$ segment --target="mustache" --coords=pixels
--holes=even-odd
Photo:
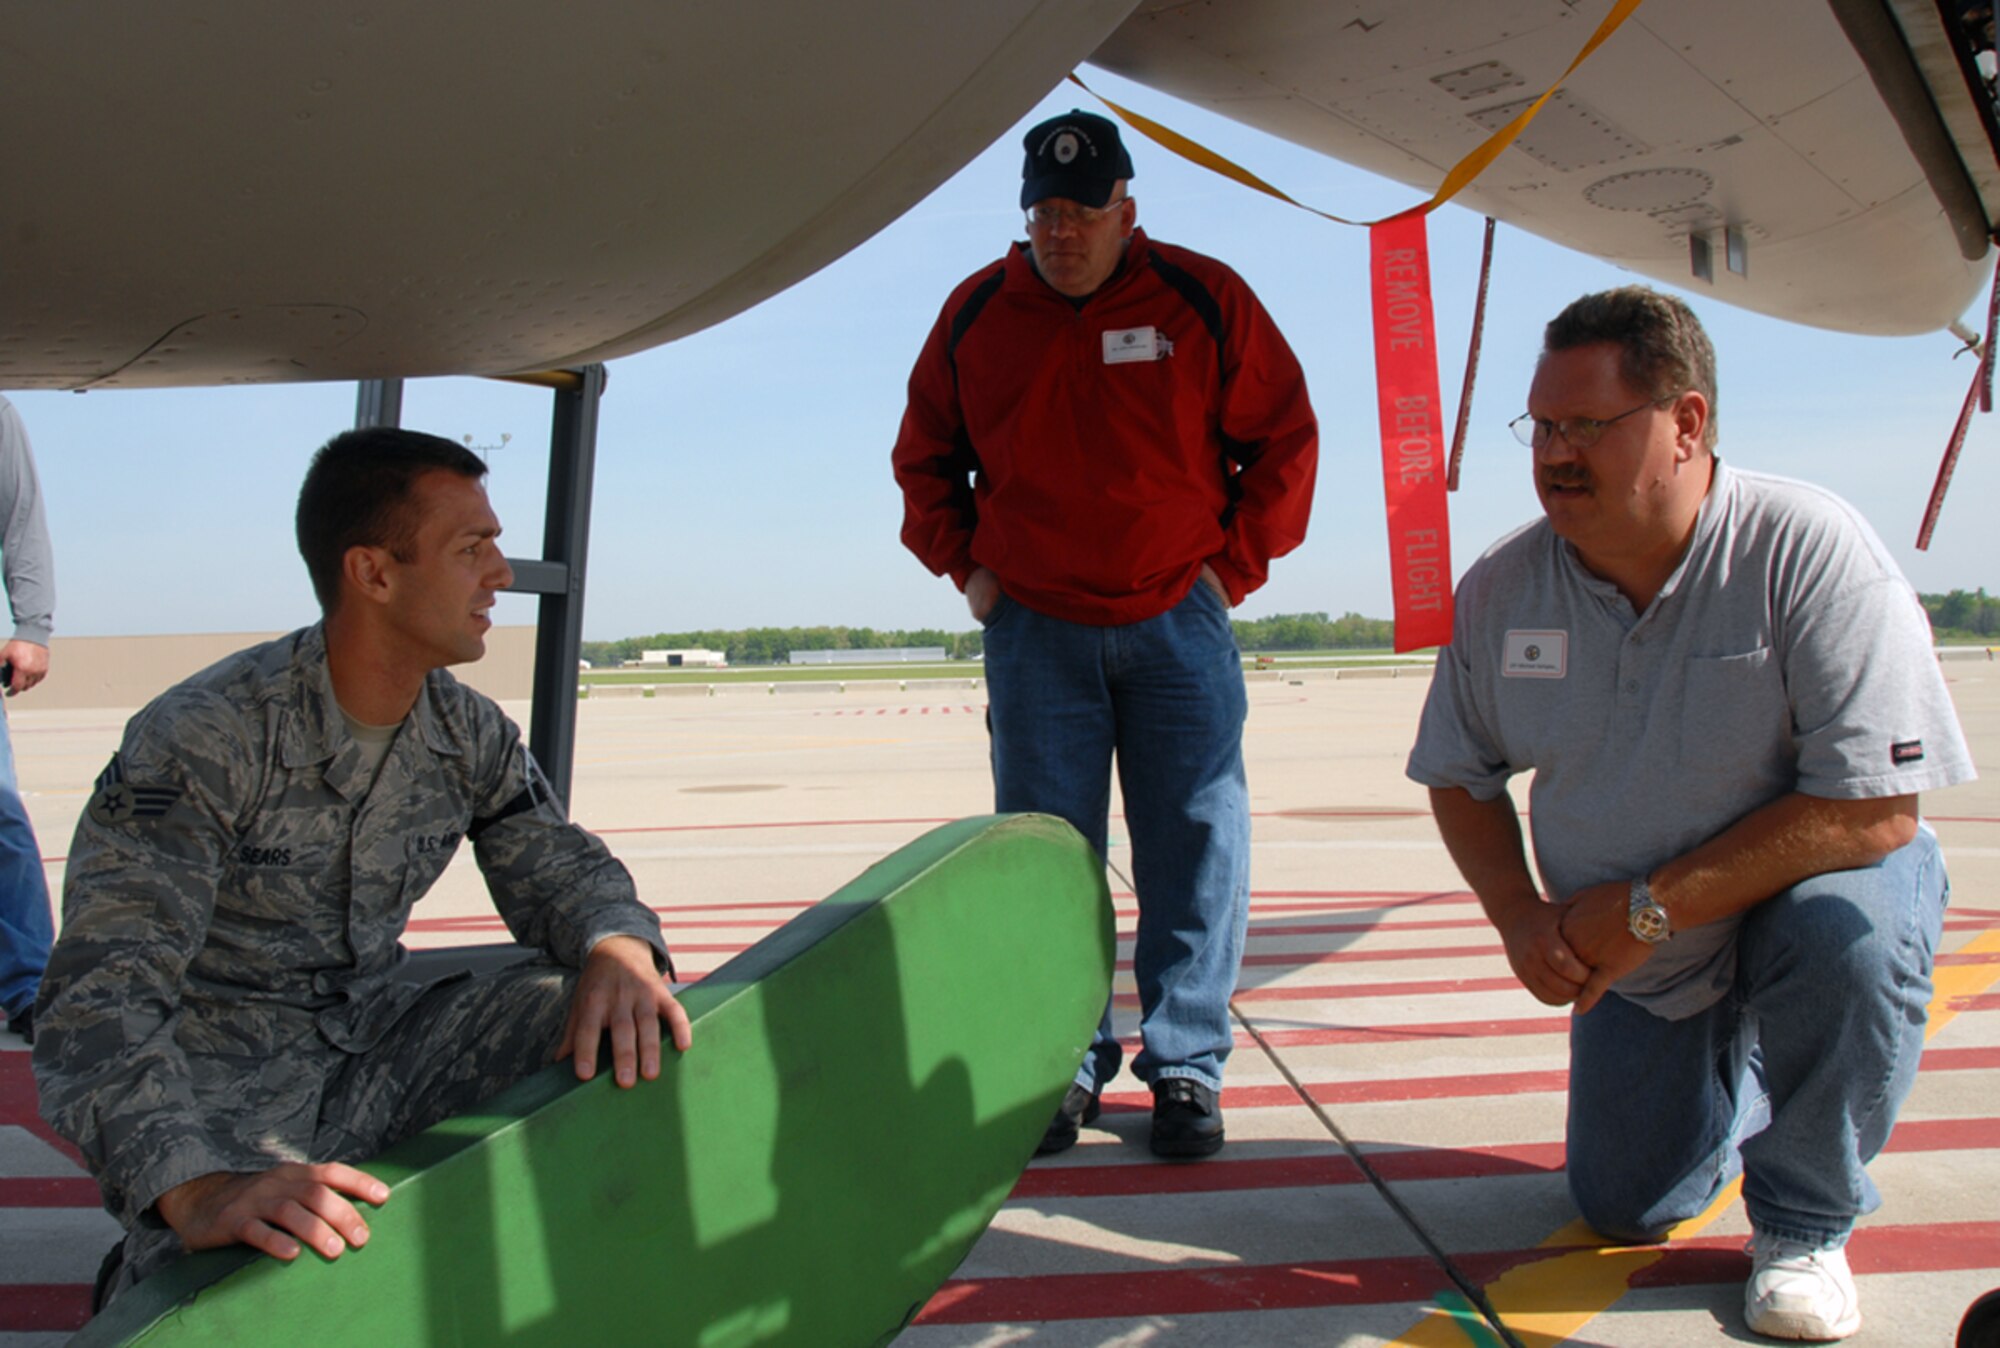
[[[1588,487],[1590,480],[1590,475],[1586,468],[1574,464],[1545,467],[1542,471],[1542,480],[1546,486],[1559,488],[1578,487]]]

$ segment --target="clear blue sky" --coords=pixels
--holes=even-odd
[[[948,289],[1022,233],[1016,203],[1021,129],[1089,98],[1065,85],[958,175],[865,246],[789,291],[715,329],[613,364],[603,410],[585,633],[593,640],[703,627],[769,625],[971,626],[959,596],[899,546],[900,500],[887,466],[910,364]],[[353,421],[355,386],[344,384],[186,391],[12,394],[34,441],[57,546],[59,634],[97,635],[286,629],[316,615],[289,533],[296,486],[312,448]],[[1949,335],[1894,339],[1839,336],[1743,313],[1686,290],[1719,348],[1721,454],[1739,465],[1815,480],[1846,496],[1871,520],[1921,591],[2000,586],[2000,417],[1977,419],[1931,552],[1912,546],[1939,456],[1971,372]],[[1388,616],[1391,608],[1374,399],[1364,232],[1329,224],[1201,171],[1134,136],[1139,217],[1149,233],[1226,259],[1255,287],[1302,358],[1323,430],[1320,485],[1309,539],[1243,607],[1241,616],[1318,610]],[[1504,429],[1522,407],[1543,322],[1575,295],[1631,280],[1629,274],[1502,226],[1462,489],[1451,500],[1456,572],[1504,531],[1536,514],[1527,456]],[[547,394],[483,380],[416,380],[406,388],[403,424],[487,445],[513,439],[492,457],[492,492],[513,555],[538,556],[549,414]],[[1086,76],[1105,93],[1195,137],[1308,202],[1359,219],[1400,210],[1419,195],[1104,74]],[[1451,206],[1432,216],[1431,241],[1445,401],[1455,407],[1476,284],[1480,218]],[[503,599],[498,622],[532,622],[533,600]]]

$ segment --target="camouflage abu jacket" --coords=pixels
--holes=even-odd
[[[657,917],[638,902],[630,875],[597,838],[567,821],[511,722],[491,700],[434,671],[373,782],[334,701],[320,626],[236,654],[168,691],[134,717],[79,822],[67,864],[62,932],[42,987],[34,1062],[44,1118],[83,1151],[114,1215],[131,1227],[168,1188],[205,1173],[244,1166],[214,1122],[243,1102],[198,1099],[189,1058],[204,1054],[242,1063],[243,1091],[254,1094],[260,1061],[370,1048],[424,990],[395,973],[408,956],[399,941],[412,910],[466,839],[513,938],[573,968],[606,935],[638,935],[667,959]]]

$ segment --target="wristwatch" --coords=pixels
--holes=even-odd
[[[1670,939],[1673,933],[1668,912],[1653,899],[1646,877],[1641,876],[1632,880],[1629,894],[1628,925],[1633,936],[1650,945],[1657,945]]]

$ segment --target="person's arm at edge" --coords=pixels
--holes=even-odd
[[[1502,939],[1511,968],[1526,989],[1544,1004],[1563,1005],[1575,1000],[1591,970],[1562,936],[1562,908],[1543,899],[1529,870],[1517,811],[1505,791],[1489,800],[1479,800],[1462,787],[1429,787],[1432,813],[1448,851]]]
[[[29,441],[17,410],[0,400],[0,566],[15,627],[12,638],[0,646],[0,663],[13,667],[5,689],[7,696],[26,691],[46,677],[53,621],[54,593],[52,546]]]
[[[910,374],[906,407],[891,454],[892,471],[904,500],[904,519],[900,536],[906,547],[936,575],[949,576],[972,603],[971,584],[981,568],[973,561],[970,548],[977,515],[971,478],[977,461],[967,439],[948,352],[950,307],[949,303],[930,333]]]
[[[1266,583],[1271,560],[1295,549],[1306,537],[1315,484],[1319,443],[1317,423],[1297,359],[1267,311],[1239,279],[1240,303],[1231,316],[1232,344],[1241,348],[1228,352],[1220,425],[1242,461],[1235,483],[1239,492],[1220,552],[1205,560],[1205,568],[1231,608]]]
[[[1837,800],[1793,791],[1755,810],[1696,848],[1653,869],[1646,878],[1654,901],[1667,911],[1673,931],[1696,927],[1742,913],[1812,876],[1871,865],[1914,839],[1919,824],[1916,794]],[[1629,879],[1586,887],[1564,906],[1562,933],[1594,969],[1576,1001],[1579,1014],[1590,1010],[1614,982],[1644,962],[1654,949],[1629,932]]]

